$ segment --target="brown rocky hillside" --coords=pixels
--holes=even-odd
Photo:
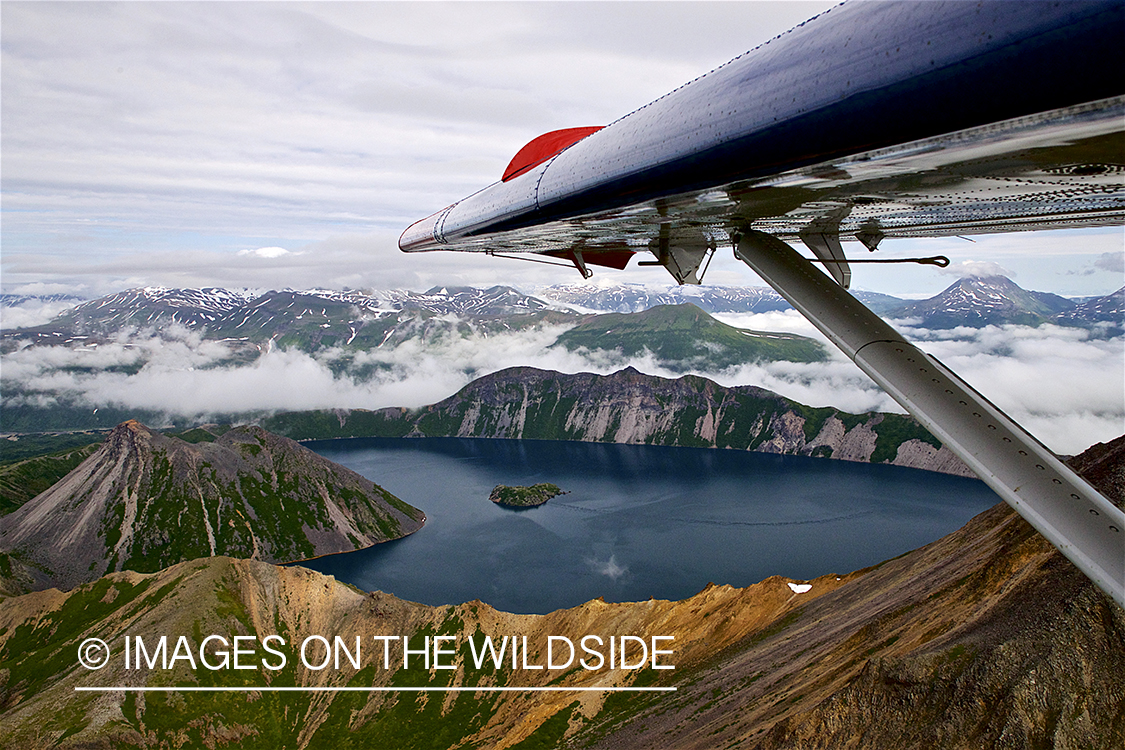
[[[742,590],[713,585],[689,600],[608,604],[598,600],[543,616],[500,613],[479,601],[436,608],[405,602],[385,593],[366,594],[308,570],[218,558],[183,563],[155,574],[117,573],[64,594],[54,589],[7,599],[0,608],[0,743],[6,747],[231,746],[450,748],[827,748],[944,749],[1073,748],[1117,750],[1125,744],[1125,614],[1014,513],[1001,504],[930,545],[869,569],[805,582],[807,590],[777,576]],[[360,668],[231,671],[123,669],[119,653],[105,670],[87,671],[74,666],[78,643],[91,636],[119,645],[125,635],[194,634],[283,634],[291,645],[312,634],[368,639],[373,635],[452,636],[459,649],[458,670],[404,669],[367,660]],[[470,637],[528,636],[532,664],[543,662],[542,644],[552,635],[577,639],[583,635],[674,635],[674,670],[474,668],[465,645]],[[165,684],[247,686],[674,686],[675,693],[559,692],[355,693],[81,693],[75,687]],[[1121,465],[1125,441],[1093,449],[1101,466]]]
[[[321,457],[293,441],[252,426],[232,429],[208,442],[191,443],[155,432],[132,420],[116,427],[97,451],[56,484],[0,520],[0,549],[26,571],[33,589],[54,586],[69,588],[115,570],[154,572],[180,561],[223,554],[280,563],[357,549],[411,533],[422,526],[425,515],[359,475]]]

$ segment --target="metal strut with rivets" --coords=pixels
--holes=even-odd
[[[822,332],[947,447],[953,451],[998,494],[1118,604],[1125,609],[1125,514],[1062,462],[1042,444],[941,363],[905,340],[899,333],[784,242],[763,232],[747,231],[737,237],[734,252]]]

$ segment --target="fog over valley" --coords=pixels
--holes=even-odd
[[[205,326],[162,322],[146,325],[124,324],[95,336],[73,336],[60,344],[30,343],[26,330],[48,331],[54,323],[34,329],[6,329],[2,372],[4,406],[137,409],[196,424],[231,415],[259,416],[280,411],[424,406],[446,398],[476,378],[510,367],[527,366],[566,373],[611,373],[627,367],[670,379],[696,373],[726,386],[757,385],[810,406],[831,406],[853,413],[903,410],[792,309],[763,312],[715,312],[713,318],[737,329],[795,334],[824,342],[822,362],[764,358],[736,365],[716,366],[721,343],[702,342],[694,353],[673,360],[655,353],[656,345],[626,355],[606,334],[604,346],[568,348],[555,342],[589,317],[548,298],[494,290],[432,290],[428,293],[400,292],[400,302],[376,301],[370,309],[318,307],[314,297],[292,304],[287,325],[309,324],[299,337],[288,328],[270,329],[264,322],[258,336],[218,337]],[[930,329],[908,319],[894,321],[908,337],[939,358],[1056,452],[1069,455],[1121,434],[1125,417],[1125,338],[1102,327],[1007,324]],[[319,339],[307,337],[328,329],[345,331],[344,337]],[[364,326],[372,326],[375,334],[363,340]]]

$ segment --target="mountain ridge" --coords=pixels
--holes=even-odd
[[[637,313],[659,305],[694,304],[708,313],[758,313],[792,309],[788,303],[770,287],[651,287],[639,284],[620,284],[603,287],[586,284],[564,284],[537,288],[531,295],[500,284],[492,287],[434,287],[423,292],[407,290],[267,290],[147,287],[130,289],[80,303],[48,324],[5,331],[5,337],[31,337],[43,343],[60,343],[75,336],[106,335],[127,325],[138,327],[178,323],[191,329],[214,325],[232,335],[246,335],[246,317],[272,301],[305,300],[311,315],[334,306],[355,312],[347,321],[328,316],[322,321],[342,328],[345,338],[350,335],[348,325],[394,313],[485,316],[524,315],[553,313],[567,319],[592,312]],[[960,278],[939,294],[924,300],[910,301],[877,292],[854,290],[853,294],[879,314],[895,318],[939,315],[936,325],[951,327],[960,310],[962,325],[988,324],[983,322],[1040,324],[1045,321],[1087,325],[1120,317],[1125,288],[1109,294],[1073,300],[1050,293],[1025,290],[1006,276]]]
[[[478,437],[512,439],[569,440],[745,450],[900,465],[968,476],[972,473],[955,455],[909,416],[889,413],[848,414],[832,407],[808,407],[756,386],[724,387],[702,376],[686,375],[674,380],[647,375],[631,367],[604,376],[591,373],[566,374],[529,367],[515,367],[479,378],[441,402],[414,411],[405,409],[312,411],[276,415],[261,422],[269,430],[298,439],[323,439],[343,437]]]
[[[935,297],[911,303],[886,311],[890,318],[918,318],[923,327],[940,329],[951,328],[961,325],[980,327],[991,324],[1007,323],[1038,325],[1059,313],[1076,307],[1075,303],[1053,294],[1026,291],[1005,276],[969,277],[959,279]]]
[[[551,347],[592,352],[616,351],[629,358],[648,351],[661,366],[675,372],[694,370],[712,371],[760,361],[818,362],[827,359],[823,346],[814,340],[794,334],[765,332],[738,328],[719,321],[693,303],[686,302],[674,305],[657,305],[640,312],[626,313],[603,313],[589,317],[560,335]]]
[[[193,443],[158,434],[134,420],[117,426],[93,454],[47,490],[0,519],[0,549],[22,566],[33,587],[74,586],[118,569],[149,573],[181,560],[227,554],[279,563],[355,549],[412,533],[423,524],[425,515],[356,473],[327,461],[296,443],[254,426],[235,428],[209,440]]]
[[[23,345],[61,345],[96,344],[126,331],[158,330],[174,325],[243,350],[243,357],[261,352],[266,343],[310,351],[322,347],[376,348],[395,336],[403,338],[451,329],[467,332],[472,326],[445,318],[460,316],[497,330],[578,318],[578,314],[500,285],[484,289],[469,287],[435,287],[427,291],[379,290],[368,293],[352,290],[230,290],[217,288],[187,289],[148,287],[127,290],[80,304],[46,324],[3,331],[4,352]]]

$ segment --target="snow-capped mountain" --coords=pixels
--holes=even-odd
[[[176,289],[161,287],[147,287],[127,290],[78,305],[62,318],[81,322],[97,323],[101,326],[141,326],[158,324],[179,323],[188,327],[194,327],[212,322],[237,309],[256,297],[257,293],[247,290],[232,290],[220,288]]]
[[[263,342],[274,339],[278,344],[308,348],[337,345],[376,346],[389,340],[425,335],[431,330],[471,322],[472,326],[507,328],[546,319],[578,318],[578,313],[498,285],[488,289],[460,287],[436,287],[425,292],[390,290],[369,293],[349,290],[264,291],[215,289],[173,289],[154,287],[128,290],[78,305],[47,324],[5,332],[5,343],[10,347],[16,339],[49,344],[95,341],[128,329],[160,331],[174,325],[201,332],[208,338]]]
[[[963,326],[980,328],[988,325],[1015,324],[1036,326],[1051,319],[1055,315],[1072,309],[1077,305],[1072,301],[1051,293],[1024,290],[1008,278],[1002,276],[962,278],[935,297],[890,309],[884,314],[890,318],[915,320],[922,328],[945,329]]]
[[[96,341],[128,329],[160,331],[174,325],[202,332],[206,338],[276,343],[304,348],[340,345],[362,347],[378,346],[462,326],[485,331],[518,328],[543,322],[577,321],[585,312],[641,312],[662,305],[693,304],[708,312],[764,312],[789,309],[788,303],[769,287],[673,286],[568,284],[540,288],[533,296],[502,285],[484,289],[469,287],[435,287],[426,291],[284,290],[177,289],[150,287],[128,290],[77,305],[47,324],[4,332],[5,351],[20,341],[51,344]],[[1023,290],[1008,278],[998,277],[960,279],[935,298],[909,303],[888,295],[859,291],[853,293],[875,311],[892,318],[909,318],[931,329],[1008,323],[1036,325],[1046,322],[1085,327],[1093,326],[1121,328],[1125,290],[1079,303],[1053,294]]]
[[[787,309],[791,306],[770,287],[672,286],[654,286],[632,283],[602,287],[586,284],[568,284],[554,285],[537,289],[536,293],[543,298],[584,310],[602,312],[634,313],[644,311],[660,305],[675,305],[691,303],[710,313],[721,312],[764,312]]]
[[[641,312],[660,305],[677,305],[690,302],[709,313],[759,313],[791,309],[789,303],[770,287],[761,286],[745,287],[711,286],[655,286],[633,283],[601,287],[588,284],[570,284],[554,285],[537,289],[536,294],[546,299],[582,310],[602,312]],[[853,291],[854,295],[878,313],[903,303],[902,299],[874,292]]]
[[[31,295],[0,293],[0,307],[15,307],[33,302],[44,303],[51,303],[68,302],[75,305],[79,304],[87,298],[71,294],[53,294]]]
[[[1066,311],[1055,316],[1055,320],[1061,324],[1082,326],[1098,324],[1109,324],[1118,334],[1125,325],[1125,287],[1107,295],[1087,300]]]
[[[455,314],[492,316],[533,313],[553,308],[561,308],[536,297],[523,294],[514,289],[504,286],[496,286],[486,289],[467,287],[435,287],[423,293],[397,290],[387,292],[374,292],[375,295],[384,296],[392,304],[403,310],[419,309],[435,314]]]

